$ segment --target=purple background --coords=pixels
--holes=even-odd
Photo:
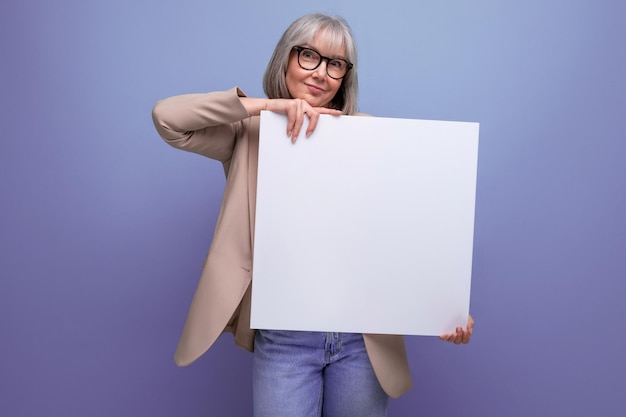
[[[477,321],[473,343],[461,347],[422,337],[406,338],[416,387],[391,405],[389,416],[621,416],[626,406],[625,263],[626,97],[626,7],[622,1],[386,1],[383,6],[361,1],[318,1],[314,9],[290,2],[127,1],[61,1],[3,0],[0,6],[0,362],[0,416],[250,416],[250,355],[236,348],[227,335],[204,356],[189,368],[175,368],[172,356],[210,239],[224,182],[220,164],[165,146],[153,129],[149,111],[157,99],[176,94],[220,90],[239,84],[250,96],[260,96],[262,72],[280,34],[293,19],[309,11],[343,14],[352,25],[360,46],[361,110],[378,116],[475,121],[481,122],[474,265],[471,311]]]

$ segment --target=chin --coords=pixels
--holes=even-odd
[[[325,101],[321,100],[318,98],[314,98],[306,101],[313,107],[328,107],[330,101]]]

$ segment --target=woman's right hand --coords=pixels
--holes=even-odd
[[[305,115],[309,118],[309,123],[305,133],[307,137],[315,130],[320,114],[328,114],[338,116],[342,114],[342,111],[323,107],[311,107],[305,100],[299,99],[258,99],[242,97],[240,99],[250,115],[259,115],[261,110],[266,110],[287,115],[287,134],[294,143],[299,135],[304,122]]]

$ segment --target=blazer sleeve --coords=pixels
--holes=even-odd
[[[213,159],[218,160],[225,164],[230,161],[236,140],[241,130],[241,122],[250,117],[247,111],[239,99],[246,96],[239,88],[235,87],[230,90],[200,94],[191,94],[175,96],[157,102],[152,111],[152,116],[157,132],[167,143],[176,148],[200,154]]]

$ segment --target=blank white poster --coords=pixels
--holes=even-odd
[[[254,251],[251,324],[252,328],[417,335],[441,335],[467,323],[470,297],[479,124],[475,123],[348,116],[321,116],[316,129],[308,139],[304,135],[306,124],[294,145],[286,135],[286,116],[262,111],[261,119]]]

